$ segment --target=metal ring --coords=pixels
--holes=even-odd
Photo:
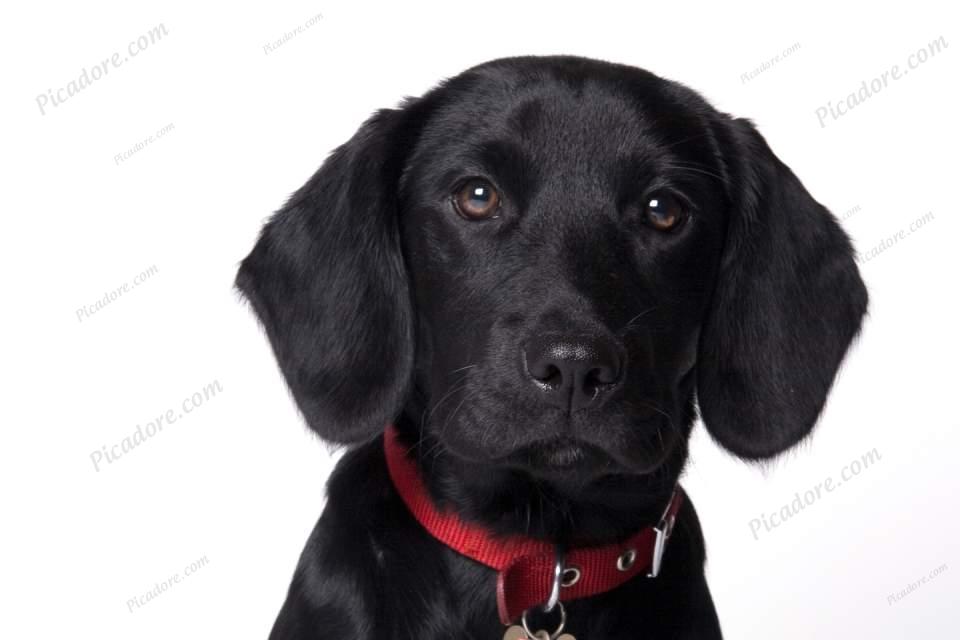
[[[622,572],[629,571],[635,563],[637,555],[636,550],[631,548],[622,553],[617,560],[617,569]]]
[[[543,611],[548,613],[552,611],[559,602],[559,598],[561,585],[561,579],[564,572],[564,553],[560,546],[556,546],[555,554],[554,575],[551,587],[550,595],[547,601],[543,606]]]
[[[555,631],[549,635],[551,640],[555,640],[562,632],[565,627],[567,616],[565,609],[562,602],[558,601],[555,606],[559,608],[560,614],[560,621]],[[527,634],[528,638],[537,638],[536,634],[530,630],[527,619],[529,609],[524,611],[521,617],[521,622],[524,632]]]
[[[571,587],[580,581],[581,575],[581,570],[577,567],[572,565],[565,568],[562,573],[561,584],[562,587],[567,588]]]

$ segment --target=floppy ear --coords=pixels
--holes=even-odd
[[[725,119],[717,134],[729,173],[731,208],[722,262],[711,306],[701,337],[697,368],[698,400],[703,420],[711,436],[732,453],[747,459],[761,459],[780,453],[806,436],[814,427],[843,357],[860,328],[869,298],[858,271],[849,239],[829,211],[814,200],[794,174],[775,155],[749,121]]]
[[[380,111],[366,121],[351,139],[332,154],[320,168],[265,225],[253,250],[241,263],[235,285],[251,303],[268,336],[281,371],[308,425],[326,440],[347,445],[374,437],[401,407],[411,375],[413,356],[413,316],[407,279],[398,233],[397,184],[413,131],[414,107]]]

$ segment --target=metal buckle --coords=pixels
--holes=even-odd
[[[663,555],[665,550],[666,544],[672,534],[675,523],[676,515],[671,513],[677,496],[677,490],[675,489],[660,520],[654,529],[655,533],[655,538],[650,570],[647,574],[647,577],[654,578],[658,576],[661,569]]]
[[[564,563],[565,555],[563,550],[559,545],[555,549],[555,556],[554,573],[550,595],[546,603],[542,607],[544,612],[549,613],[559,604],[559,598],[563,575],[565,570]]]

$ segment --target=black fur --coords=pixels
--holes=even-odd
[[[475,67],[393,110],[383,110],[366,122],[276,214],[241,267],[236,284],[258,312],[298,406],[312,429],[331,442],[353,445],[329,482],[327,506],[305,550],[271,638],[418,639],[502,637],[495,606],[493,572],[452,552],[426,534],[407,512],[387,477],[379,434],[393,420],[416,457],[436,502],[501,533],[521,533],[572,545],[612,542],[656,521],[686,461],[688,439],[699,405],[706,428],[728,451],[752,461],[776,455],[803,439],[814,426],[841,360],[860,326],[868,301],[847,235],[772,151],[750,123],[718,112],[688,88],[634,68],[571,57],[501,59]],[[569,603],[570,631],[578,638],[718,638],[721,632],[703,573],[704,543],[692,504],[687,501],[657,579],[637,578],[611,593]],[[620,355],[619,378],[579,412],[545,402],[546,387],[532,382],[524,356],[532,340],[553,335],[601,342]],[[451,195],[470,177],[486,177],[503,197],[498,217],[477,222],[456,214]],[[643,204],[653,189],[674,193],[691,211],[688,222],[668,233],[642,222]]]

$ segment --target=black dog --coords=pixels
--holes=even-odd
[[[524,57],[489,62],[448,80],[422,97],[373,115],[270,220],[236,279],[265,327],[283,374],[309,426],[327,441],[351,446],[328,483],[328,505],[307,545],[270,638],[379,639],[501,638],[505,631],[497,594],[498,572],[431,535],[412,514],[386,464],[382,434],[386,424],[408,452],[436,509],[493,536],[547,542],[566,552],[617,544],[659,521],[687,458],[687,441],[698,410],[712,438],[741,459],[760,460],[783,452],[810,433],[868,304],[848,238],[830,213],[815,201],[749,122],[719,113],[692,90],[636,68],[571,57]],[[720,638],[720,628],[703,572],[703,540],[693,505],[686,500],[679,513],[658,577],[639,576],[588,597],[560,599],[568,632],[582,639]],[[532,610],[552,632],[558,621]]]

